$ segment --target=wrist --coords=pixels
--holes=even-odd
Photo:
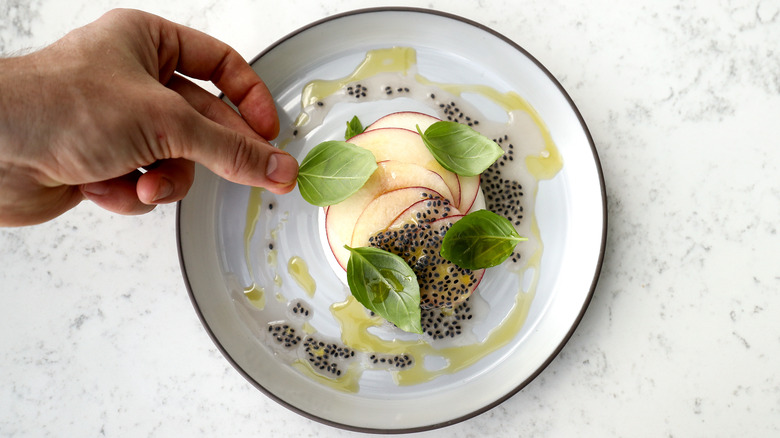
[[[17,57],[0,59],[0,226],[15,226],[35,224],[55,217],[80,202],[81,197],[77,189],[57,182],[46,171],[58,162],[50,151],[52,135],[59,129],[53,125],[52,115],[63,110],[52,102],[52,93],[47,92],[55,87],[45,73],[40,52]]]
[[[33,182],[44,185],[52,185],[52,181],[46,177],[38,165],[41,157],[45,156],[45,149],[49,143],[47,139],[49,128],[44,122],[44,109],[49,99],[43,87],[43,79],[33,53],[18,57],[0,59],[0,187],[8,188],[9,184],[19,184]]]

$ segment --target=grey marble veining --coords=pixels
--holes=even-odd
[[[29,2],[22,0],[9,0],[0,5],[0,16],[5,17],[0,23],[0,53],[8,55],[13,54],[6,51],[12,47],[17,46],[14,50],[18,50],[18,44],[23,40],[32,38],[31,22],[37,18],[37,9],[40,5],[33,2]]]
[[[418,436],[633,436],[775,436],[780,434],[780,262],[780,140],[780,1],[688,1],[570,3],[433,1],[425,5],[462,15],[496,29],[527,49],[559,79],[579,107],[597,145],[607,184],[609,216],[608,244],[601,278],[592,302],[574,336],[548,368],[524,390],[493,410],[460,424]],[[0,436],[359,436],[309,421],[263,396],[234,371],[209,340],[190,304],[179,273],[174,230],[175,208],[168,206],[142,217],[118,217],[85,203],[55,221],[36,227],[0,231]],[[338,12],[382,4],[372,1],[312,2],[139,0],[122,4],[141,8],[208,32],[230,43],[248,58],[301,25]],[[64,2],[3,0],[0,4],[0,52],[7,55],[48,44],[75,27],[91,21],[117,3],[105,0]]]

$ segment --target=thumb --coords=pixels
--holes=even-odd
[[[198,114],[199,122],[183,125],[189,126],[184,143],[186,150],[183,157],[199,163],[223,178],[235,183],[266,188],[274,193],[281,194],[291,191],[295,185],[298,169],[297,160],[287,153],[273,146],[262,138],[250,137],[216,123]]]

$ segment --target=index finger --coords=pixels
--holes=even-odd
[[[175,69],[185,75],[193,78],[210,81],[216,85],[238,109],[242,116],[253,129],[264,138],[269,140],[275,138],[279,130],[279,121],[271,93],[258,75],[236,50],[221,41],[197,30],[162,19],[160,19],[159,38],[157,45],[160,65],[175,64]]]

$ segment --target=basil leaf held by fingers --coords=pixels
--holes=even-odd
[[[415,274],[411,267],[399,256],[378,248],[370,247],[352,248],[344,245],[350,252],[350,257],[347,264],[347,277],[349,288],[352,294],[363,306],[381,316],[404,331],[421,334],[422,330],[421,324],[420,295],[419,285]]]
[[[366,149],[341,141],[326,141],[315,146],[307,155],[300,164],[297,180],[301,194],[306,201],[314,205],[321,206],[333,205],[347,198],[361,188],[376,169],[377,165],[373,154]]]
[[[345,133],[345,140],[349,140],[351,138],[364,132],[365,129],[357,116],[353,116],[353,118],[348,122],[346,122],[347,127]]]
[[[504,154],[503,149],[494,142],[468,126],[459,123],[448,121],[440,121],[432,124],[423,133],[418,124],[417,130],[421,136],[425,145],[442,167],[459,175],[468,176],[479,175]]]
[[[440,253],[442,257],[463,268],[470,269],[483,269],[498,265],[512,255],[517,244],[527,239],[519,235],[509,220],[497,214],[487,210],[479,210],[468,214],[453,224],[444,236]]]

